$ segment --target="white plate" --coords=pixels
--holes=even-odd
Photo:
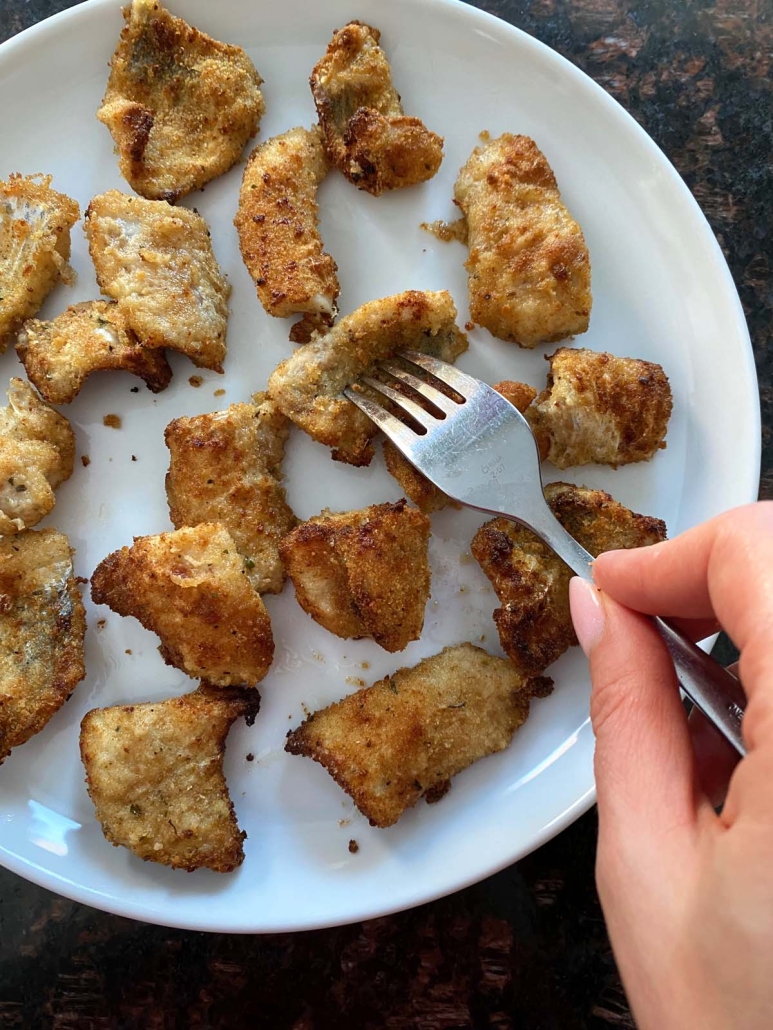
[[[464,324],[467,313],[463,247],[437,242],[418,228],[420,221],[452,216],[452,183],[483,129],[533,135],[553,166],[568,206],[584,229],[592,259],[594,309],[582,346],[660,361],[670,377],[676,402],[666,450],[649,463],[618,470],[588,467],[563,477],[609,490],[632,509],[665,518],[672,534],[756,495],[759,464],[759,417],[755,373],[745,322],[727,267],[707,223],[669,162],[630,117],[593,82],[552,51],[504,23],[453,0],[327,1],[177,0],[171,8],[217,38],[244,46],[266,81],[262,139],[315,117],[306,79],[334,29],[355,16],[379,26],[406,109],[445,137],[445,159],[437,177],[424,186],[373,199],[332,173],[322,187],[323,236],[339,266],[344,314],[365,301],[409,288],[451,289]],[[88,678],[42,733],[14,753],[0,771],[0,859],[8,868],[59,893],[105,910],[177,927],[242,932],[295,930],[348,922],[415,905],[477,881],[528,853],[583,813],[594,800],[586,666],[577,648],[554,666],[555,694],[538,703],[509,750],[463,772],[440,805],[419,804],[387,832],[371,829],[319,765],[282,753],[285,732],[312,711],[367,682],[465,639],[500,653],[491,616],[496,600],[479,568],[465,556],[479,516],[447,511],[433,517],[433,588],[422,639],[394,657],[369,642],[343,642],[314,624],[296,605],[291,587],[267,600],[277,644],[276,664],[260,687],[264,706],[254,726],[233,728],[225,767],[241,826],[248,831],[245,863],[234,875],[178,872],[143,862],[104,841],[84,786],[77,745],[79,719],[93,706],[161,699],[194,686],[158,657],[155,637],[130,620],[89,604]],[[199,390],[188,385],[195,368],[175,355],[173,385],[157,399],[125,373],[94,376],[66,413],[76,427],[79,452],[92,458],[61,489],[49,523],[70,534],[81,576],[133,536],[170,529],[163,486],[167,460],[162,429],[175,416],[215,410],[261,389],[274,365],[291,352],[287,323],[264,314],[240,258],[232,222],[242,169],[238,167],[185,202],[200,209],[212,227],[215,253],[234,286],[225,377],[207,373]],[[123,183],[108,132],[95,118],[122,21],[117,0],[91,0],[38,26],[0,48],[0,174],[46,172],[85,208],[92,195]],[[285,464],[290,500],[300,517],[399,497],[380,460],[364,471],[331,462],[326,450],[296,431]],[[529,354],[477,330],[460,366],[491,381],[509,377],[544,384],[546,347]],[[56,288],[42,312],[50,318],[72,302],[99,296],[80,226],[73,233],[77,286]],[[0,382],[23,372],[12,348],[0,361]],[[123,417],[120,432],[101,425],[107,412]]]

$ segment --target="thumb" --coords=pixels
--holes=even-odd
[[[574,577],[570,585],[571,612],[577,636],[589,660],[592,684],[591,717],[596,740],[595,769],[599,816],[599,848],[609,842],[616,851],[627,842],[637,848],[684,843],[683,834],[696,831],[700,797],[690,734],[674,671],[668,652],[651,620],[620,605],[589,582]]]

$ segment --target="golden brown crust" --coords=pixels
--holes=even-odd
[[[530,698],[550,693],[551,681],[526,679],[509,663],[467,643],[448,648],[412,668],[405,668],[312,715],[288,735],[285,751],[319,761],[374,826],[389,827],[423,796],[435,802],[448,790],[450,778],[481,758],[506,748],[529,714]]]
[[[672,409],[672,396],[668,379],[660,365],[634,358],[622,358],[585,349],[561,348],[546,359],[551,363],[547,386],[529,410],[528,417],[544,457],[561,469],[595,462],[615,466],[651,459],[658,449],[666,447],[665,438]]]
[[[41,730],[64,703],[85,675],[83,643],[86,625],[85,612],[74,577],[71,548],[66,537],[52,529],[30,531],[15,537],[0,539],[0,764],[12,749],[24,743]]]
[[[107,90],[96,117],[109,128],[118,152],[120,170],[134,191],[150,199],[174,201],[227,171],[237,162],[248,139],[255,135],[265,107],[260,88],[261,78],[242,48],[217,41],[170,14],[157,0],[136,0],[123,11],[127,22],[112,60]]]
[[[310,83],[330,162],[359,188],[377,196],[386,190],[395,189],[429,180],[437,171],[442,161],[443,139],[426,128],[418,118],[404,116],[400,98],[392,83],[391,70],[385,54],[379,44],[380,31],[358,21],[353,21],[333,34],[325,54],[312,71]]]
[[[287,317],[295,313],[305,313],[304,323],[309,335],[313,329],[332,324],[336,313],[339,288],[336,262],[325,252],[319,229],[317,189],[329,170],[319,127],[309,129],[297,127],[260,145],[253,150],[245,167],[237,214],[234,220],[238,233],[243,260],[256,285],[258,296],[266,312],[275,317]]]
[[[15,347],[29,378],[47,402],[54,404],[70,403],[77,395],[86,379],[92,372],[104,370],[124,370],[142,378],[152,393],[160,392],[169,385],[173,373],[163,351],[144,349],[128,327],[115,302],[91,301],[73,305],[51,321],[27,320],[20,333]]]
[[[72,475],[75,453],[75,437],[69,421],[42,401],[28,383],[18,378],[12,378],[8,390],[9,406],[0,410],[0,536],[17,534],[35,525],[53,509],[55,501],[54,489]]]
[[[332,447],[334,459],[356,465],[369,465],[374,453],[372,441],[378,431],[371,420],[342,395],[342,391],[361,376],[378,374],[375,364],[402,349],[418,350],[451,362],[467,348],[467,337],[455,326],[456,309],[448,292],[407,291],[400,294],[367,303],[344,318],[326,334],[310,343],[279,365],[269,379],[268,393],[287,416],[314,439]]]
[[[563,204],[550,165],[531,138],[507,133],[475,149],[460,173],[455,186],[455,198],[467,221],[469,245],[468,269],[471,318],[499,338],[530,348],[540,343],[555,341],[587,331],[591,309],[590,262],[582,231]]]
[[[256,395],[256,404],[233,404],[226,410],[189,418],[177,418],[166,427],[165,436],[171,459],[166,485],[171,520],[176,528],[208,522],[221,522],[232,536],[254,588],[260,592],[280,592],[286,574],[279,553],[279,541],[298,523],[287,502],[282,481],[281,464],[290,423],[264,395]]]
[[[345,639],[370,637],[386,650],[392,652],[403,650],[409,642],[420,638],[430,586],[430,572],[427,553],[430,526],[429,519],[402,500],[338,514],[323,514],[301,524],[280,543],[280,552],[294,585],[298,602],[312,618],[331,632]]]
[[[198,366],[221,372],[226,350],[229,287],[214,256],[208,226],[200,215],[183,207],[173,209],[167,202],[147,200],[112,190],[93,198],[86,213],[85,229],[99,285],[103,293],[117,301],[120,313],[143,347],[179,350]]]
[[[225,741],[232,723],[241,716],[253,719],[260,705],[258,691],[213,689],[203,684],[196,692],[158,702],[96,709],[87,713],[81,723],[80,748],[89,792],[106,839],[116,846],[125,846],[140,858],[189,871],[204,867],[219,872],[230,872],[242,863],[244,831],[240,831],[223,772]]]
[[[36,175],[28,177],[13,173],[7,181],[0,181],[0,353],[4,352],[13,335],[25,319],[35,315],[48,294],[60,279],[69,284],[74,281],[75,275],[68,263],[71,243],[70,230],[80,216],[79,206],[73,199],[50,188],[51,176]]]
[[[217,686],[255,686],[266,674],[273,658],[274,647],[270,621],[262,600],[251,585],[231,535],[221,524],[213,523],[162,534],[135,538],[134,544],[111,554],[98,565],[91,579],[93,600],[125,616],[132,616],[161,638],[160,652],[165,661],[195,678],[201,678]]]
[[[502,607],[493,612],[501,644],[517,668],[527,675],[537,676],[570,647],[577,643],[569,608],[568,586],[573,574],[567,565],[530,531],[507,520],[496,518],[483,525],[473,537],[471,551],[492,584]],[[552,510],[564,527],[594,556],[607,550],[645,546],[666,539],[666,526],[661,520],[632,512],[603,491],[554,482],[545,488],[545,495]]]
[[[458,508],[459,504],[453,501],[416,469],[389,440],[385,439],[383,443],[383,452],[387,471],[396,479],[406,496],[425,514],[431,514],[449,505]],[[508,381],[503,381],[492,386],[523,413],[535,397],[538,392],[526,384]]]

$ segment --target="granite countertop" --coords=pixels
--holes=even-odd
[[[589,813],[547,846],[497,876],[446,899],[406,913],[338,929],[301,934],[242,937],[167,930],[107,915],[55,896],[0,869],[0,1027],[94,1030],[101,1028],[263,1027],[279,1030],[324,1030],[329,1027],[363,1030],[516,1030],[634,1027],[611,953],[594,887],[595,813]],[[773,0],[487,0],[477,5],[538,37],[581,67],[627,108],[673,161],[707,216],[727,257],[749,322],[760,381],[763,422],[762,497],[773,498],[773,356],[768,345],[773,306]],[[73,3],[66,0],[0,0],[0,41]]]

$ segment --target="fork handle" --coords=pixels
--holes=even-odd
[[[714,726],[734,747],[742,757],[747,753],[742,734],[742,721],[746,705],[746,698],[739,680],[662,618],[654,616],[653,621],[668,648],[682,690]],[[534,525],[535,531],[578,576],[591,581],[593,556],[580,545],[551,514],[551,518]]]

